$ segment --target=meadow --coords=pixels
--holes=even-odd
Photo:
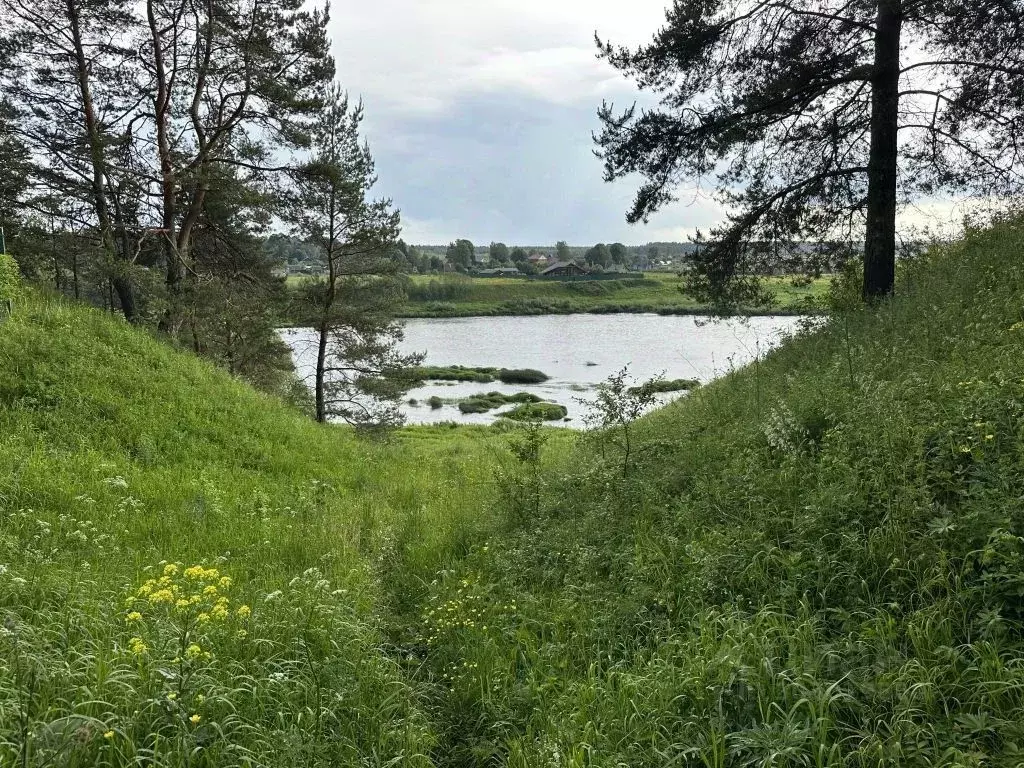
[[[485,278],[460,275],[416,275],[409,277],[406,286],[407,301],[398,313],[404,317],[452,317],[591,313],[628,313],[695,314],[708,313],[709,307],[681,293],[683,280],[675,274],[651,272],[642,277],[625,277],[613,280],[566,281],[500,277]],[[772,308],[749,308],[750,314],[799,314],[821,311],[830,281],[826,276],[802,285],[788,277],[766,278],[766,283],[777,297]],[[289,277],[289,284],[295,286],[305,278]]]
[[[371,441],[340,427],[318,427],[293,409],[104,314],[29,291],[0,331],[0,765],[313,766],[611,766],[1016,767],[1024,762],[1024,347],[1024,224],[1008,220],[901,266],[897,297],[869,310],[856,305],[856,276],[831,287],[831,315],[767,356],[630,425],[611,429],[580,434],[546,428],[415,428]]]

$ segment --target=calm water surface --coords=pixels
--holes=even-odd
[[[501,409],[484,414],[461,414],[454,402],[433,411],[425,402],[433,395],[452,401],[477,393],[495,391],[510,393],[528,391],[569,408],[568,426],[580,427],[587,407],[576,400],[593,396],[592,387],[624,367],[640,381],[662,373],[668,378],[695,378],[704,383],[763,354],[799,325],[800,318],[767,316],[711,322],[699,317],[646,314],[591,315],[591,314],[512,317],[481,317],[407,320],[403,351],[426,352],[425,364],[540,369],[551,378],[541,385],[519,385],[460,383],[431,383],[408,392],[420,404],[402,406],[409,423],[452,422],[490,424]],[[291,347],[299,375],[309,376],[315,362],[314,335],[309,329],[286,329],[281,334]]]

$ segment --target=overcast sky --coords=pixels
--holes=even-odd
[[[333,0],[331,27],[340,80],[353,96],[362,97],[366,108],[365,133],[377,161],[379,193],[391,197],[402,211],[405,241],[416,244],[442,244],[463,236],[483,245],[495,240],[511,244],[544,245],[563,239],[576,246],[619,241],[629,244],[686,239],[697,227],[705,229],[721,220],[722,212],[713,200],[692,190],[679,190],[680,201],[667,207],[647,225],[628,225],[623,218],[638,184],[637,180],[604,184],[590,134],[599,128],[596,112],[603,98],[625,108],[638,96],[632,84],[595,56],[594,33],[615,43],[635,45],[648,41],[663,21],[668,0]],[[907,210],[900,219],[913,225],[943,228],[962,214],[952,201],[930,201]]]
[[[629,244],[661,240],[682,240],[697,227],[706,228],[720,216],[712,200],[690,198],[663,211],[648,225],[629,226],[623,217],[638,184],[632,182],[603,183],[600,161],[593,156],[591,133],[599,127],[596,112],[603,98],[628,107],[637,95],[631,84],[595,55],[594,32],[615,42],[637,44],[647,40],[664,21],[664,0],[333,0],[331,24],[340,80],[353,96],[361,96],[366,107],[365,133],[377,162],[380,192],[393,198],[403,215],[403,237],[410,243],[444,243],[462,236],[482,245],[494,240],[514,244],[551,244],[562,238],[575,245],[620,241]]]

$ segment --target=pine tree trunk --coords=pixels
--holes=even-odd
[[[91,165],[91,188],[102,246],[111,266],[119,262],[113,236],[106,195],[103,186],[106,169],[103,140],[100,134],[100,128],[93,101],[90,83],[90,66],[81,35],[79,9],[72,0],[67,0],[66,13],[74,48],[76,71]],[[130,282],[124,277],[118,276],[117,281],[122,311],[129,322],[135,322],[135,305]],[[110,288],[110,303],[113,312],[113,279]]]
[[[325,391],[327,344],[329,330],[325,321],[318,330],[318,351],[315,380],[316,418],[319,423],[326,423],[327,419]]]
[[[868,164],[868,191],[864,262],[863,298],[870,302],[892,293],[895,277],[895,231],[898,160],[898,121],[900,61],[900,42],[902,18],[901,0],[878,0],[870,132],[870,152]]]

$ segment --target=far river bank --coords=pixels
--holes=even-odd
[[[664,316],[700,316],[716,314],[710,306],[696,301],[682,293],[683,279],[673,273],[647,273],[610,280],[568,281],[499,277],[485,278],[455,274],[410,276],[405,287],[407,300],[395,313],[401,318],[458,318],[589,314],[595,315],[648,314]],[[809,315],[820,313],[828,293],[829,277],[823,277],[803,284],[787,276],[765,279],[766,286],[775,294],[775,303],[769,307],[740,307],[733,314],[738,317],[759,317]],[[303,278],[292,277],[289,284],[297,287]]]

